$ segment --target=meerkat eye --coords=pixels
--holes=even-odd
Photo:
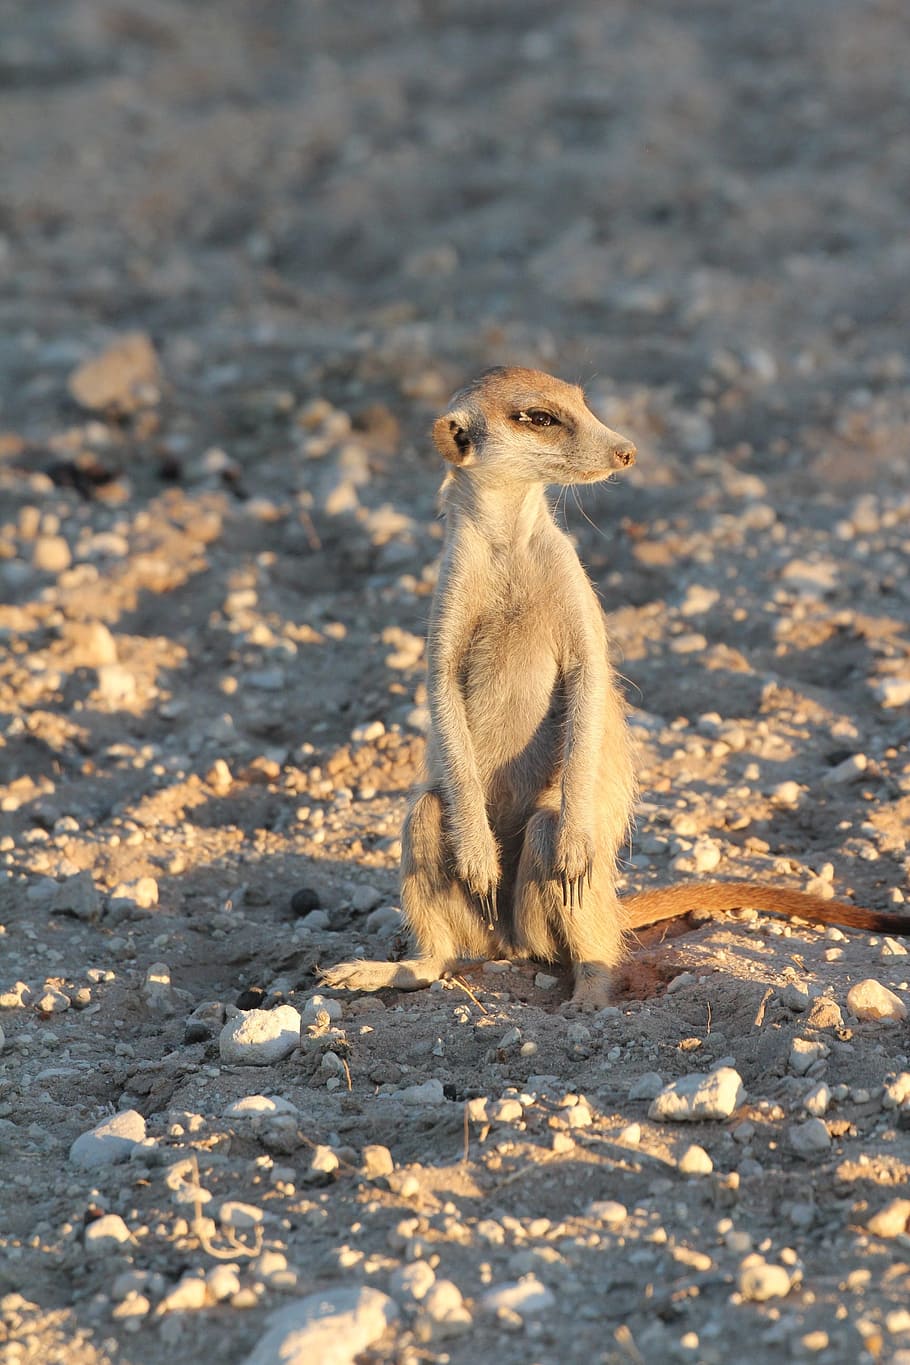
[[[540,428],[560,425],[559,420],[550,412],[540,409],[530,409],[519,412],[513,416],[513,420],[522,424],[530,424]]]

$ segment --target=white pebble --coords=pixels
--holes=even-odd
[[[128,1160],[138,1144],[144,1142],[146,1135],[145,1119],[136,1110],[126,1110],[103,1120],[92,1129],[76,1138],[69,1151],[69,1160],[76,1166],[83,1169],[90,1169],[120,1163]]]
[[[385,1335],[388,1326],[398,1318],[398,1305],[388,1296],[370,1287],[331,1288],[293,1302],[270,1316],[268,1328],[252,1351],[245,1358],[241,1365],[340,1365],[350,1365],[375,1342]]]
[[[905,1233],[910,1222],[910,1199],[897,1198],[891,1201],[875,1214],[868,1219],[867,1228],[876,1236],[887,1239],[901,1236]]]
[[[745,1089],[740,1074],[733,1067],[723,1066],[710,1073],[692,1073],[664,1087],[654,1099],[649,1109],[649,1117],[662,1121],[676,1122],[727,1118],[745,1100]]]
[[[617,1227],[626,1221],[628,1214],[626,1206],[615,1200],[594,1200],[589,1203],[585,1211],[585,1216],[596,1220],[612,1228]]]
[[[531,1274],[516,1282],[499,1285],[482,1294],[479,1301],[481,1308],[494,1313],[504,1310],[516,1314],[521,1318],[532,1317],[553,1307],[556,1301],[553,1293],[535,1276]]]
[[[710,1174],[713,1170],[713,1161],[705,1149],[696,1144],[691,1144],[680,1158],[678,1164],[678,1168],[681,1173],[687,1175],[703,1175]]]
[[[119,1250],[131,1241],[131,1235],[127,1226],[122,1217],[116,1214],[106,1214],[90,1223],[85,1227],[84,1240],[86,1256],[91,1259],[99,1259]]]
[[[405,1087],[395,1092],[394,1098],[406,1104],[433,1104],[446,1102],[442,1082],[435,1077],[424,1082]]]
[[[219,1042],[220,1057],[223,1062],[244,1065],[270,1065],[287,1057],[298,1048],[300,1040],[301,1017],[291,1005],[281,1005],[272,1010],[250,1010],[228,1020],[221,1032]]]
[[[763,1302],[771,1299],[784,1297],[789,1293],[791,1286],[791,1276],[784,1266],[769,1264],[757,1257],[746,1261],[740,1269],[738,1280],[738,1290],[745,1300],[755,1302]]]
[[[820,1119],[826,1113],[831,1101],[831,1092],[827,1084],[820,1082],[811,1089],[803,1099],[802,1106],[808,1113]]]
[[[792,1151],[805,1159],[828,1152],[831,1146],[831,1137],[828,1129],[822,1118],[812,1117],[804,1122],[791,1126],[788,1131],[789,1144]]]
[[[851,987],[847,996],[847,1007],[856,1018],[864,1021],[875,1020],[879,1021],[898,1022],[906,1020],[908,1012],[905,1002],[892,991],[873,979],[865,979]]]

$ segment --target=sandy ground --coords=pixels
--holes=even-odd
[[[708,875],[777,881],[901,912],[910,896],[909,360],[910,14],[898,0],[767,0],[747,6],[611,3],[202,3],[0,2],[0,1020],[0,1359],[13,1365],[278,1361],[290,1329],[272,1316],[318,1294],[339,1313],[330,1348],[304,1341],[301,1359],[415,1363],[729,1361],[910,1361],[908,958],[902,941],[744,915],[644,936],[611,1009],[579,1017],[557,970],[498,963],[416,996],[316,1001],[318,964],[401,951],[396,882],[399,822],[423,749],[423,636],[441,534],[428,424],[453,387],[491,363],[532,363],[583,383],[603,419],[637,440],[639,465],[615,484],[558,503],[608,610],[638,739],[642,800],[624,888]],[[738,1073],[723,1116],[675,1124],[650,1105],[674,1079]],[[219,1040],[247,1008],[303,1025],[282,1059],[257,1066]],[[879,1020],[849,992],[868,980],[890,989]],[[126,1138],[71,1144],[120,1112]]]

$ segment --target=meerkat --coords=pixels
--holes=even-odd
[[[572,965],[575,1004],[592,1010],[606,1005],[632,930],[700,908],[729,911],[743,906],[880,931],[910,934],[906,920],[803,893],[745,882],[680,884],[621,900],[616,889],[618,853],[630,834],[636,787],[626,708],[611,662],[603,610],[569,537],[555,524],[546,487],[600,482],[635,463],[634,442],[605,426],[591,411],[580,388],[535,370],[497,367],[459,391],[433,426],[433,442],[448,466],[441,493],[445,517],[444,551],[427,634],[427,681],[430,719],[423,780],[412,795],[401,835],[401,906],[418,954],[400,962],[352,961],[324,971],[325,985],[359,990],[418,989],[475,959],[523,957]]]

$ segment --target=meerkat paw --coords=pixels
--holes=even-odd
[[[608,968],[593,963],[582,963],[575,966],[575,984],[571,1002],[572,1006],[586,1012],[593,1012],[603,1009],[612,1003],[612,974]]]
[[[482,832],[474,831],[469,839],[463,839],[456,858],[456,870],[459,879],[478,902],[486,922],[492,929],[497,921],[497,890],[501,875],[499,847],[488,825]]]
[[[581,832],[576,833],[561,827],[557,832],[554,853],[554,866],[553,877],[561,886],[563,907],[571,910],[583,908],[585,883],[589,889],[592,883],[594,856],[594,841],[587,833]]]

